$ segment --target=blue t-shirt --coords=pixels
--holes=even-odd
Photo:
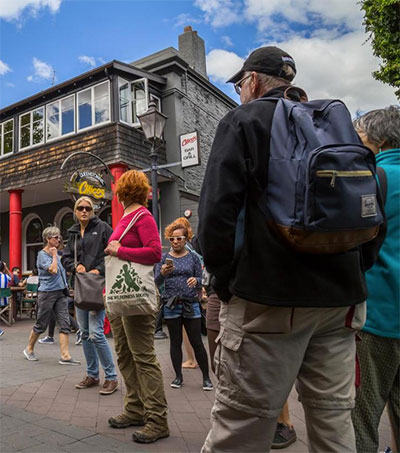
[[[37,267],[39,274],[39,286],[38,291],[51,291],[62,290],[67,287],[66,281],[66,275],[65,270],[62,266],[60,256],[57,256],[58,270],[57,274],[53,274],[48,271],[48,269],[52,263],[53,257],[43,250],[38,253],[37,262]]]
[[[8,275],[4,273],[0,272],[0,288],[2,288],[3,289],[8,287],[10,280],[11,282],[11,277]],[[0,299],[0,306],[2,307],[8,305],[8,298],[4,297],[3,297],[1,298]]]

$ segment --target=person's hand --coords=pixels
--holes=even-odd
[[[54,257],[56,257],[58,252],[56,247],[50,247],[49,249],[49,253]]]
[[[118,250],[121,246],[121,245],[118,241],[114,240],[110,242],[104,251],[107,255],[116,256],[117,256]]]
[[[100,274],[99,270],[95,269],[92,269],[92,270],[88,272],[94,274],[99,275]]]
[[[161,271],[160,271],[163,276],[167,275],[174,271],[174,267],[173,265],[163,264],[161,267]]]
[[[190,277],[187,281],[188,286],[191,288],[192,288],[196,287],[197,283],[197,279],[194,277]]]
[[[84,265],[80,264],[78,264],[78,266],[76,268],[76,272],[81,273],[87,272],[86,271],[86,269]]]

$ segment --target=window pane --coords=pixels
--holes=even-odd
[[[94,87],[94,94],[95,100],[105,96],[108,96],[108,83],[106,82],[104,83],[103,83]]]
[[[60,122],[59,107],[59,103],[57,100],[57,102],[50,104],[46,107],[47,111],[47,139],[51,139],[59,136],[60,135],[59,126]]]
[[[36,268],[37,257],[38,253],[42,250],[42,245],[37,245],[33,246],[27,246],[26,248],[27,262],[27,268],[28,270],[32,270]]]
[[[30,127],[29,125],[21,128],[20,137],[20,148],[24,148],[28,146],[30,146]]]
[[[42,225],[41,221],[37,218],[34,218],[29,224],[27,230],[26,237],[26,241],[27,245],[29,244],[42,243],[43,239],[42,238]]]
[[[61,235],[64,241],[68,240],[70,234],[68,230],[74,223],[74,221],[72,212],[64,215],[61,221],[60,229],[61,233]]]
[[[95,124],[98,124],[109,120],[109,97],[107,96],[102,98],[95,101]]]
[[[44,117],[44,107],[42,107],[38,109],[33,111],[33,121],[38,121],[43,119]]]
[[[120,111],[120,120],[122,121],[129,122],[128,110],[129,106],[129,87],[128,83],[125,83],[119,87],[119,91]]]
[[[62,135],[64,135],[69,133],[74,132],[74,98],[71,96],[61,101],[62,119]]]
[[[78,98],[79,120],[79,129],[84,129],[82,128],[88,127],[92,125],[92,116],[91,95],[91,89],[78,93]]]
[[[132,85],[132,120],[134,124],[138,122],[137,116],[145,112],[146,110],[146,103],[145,82],[140,82]]]
[[[30,123],[30,113],[26,113],[28,114],[21,115],[20,119],[20,123],[22,127],[23,126],[26,125]]]
[[[13,122],[12,120],[10,121],[6,121],[8,122],[3,123],[3,133],[5,133],[13,131]]]
[[[43,126],[44,124],[43,120],[38,121],[33,123],[32,143],[34,146],[34,144],[38,144],[43,142]]]
[[[13,135],[11,131],[10,133],[4,134],[4,142],[3,147],[4,145],[3,154],[7,154],[12,152],[13,150]]]

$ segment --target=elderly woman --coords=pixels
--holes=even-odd
[[[386,175],[386,190],[385,211],[387,219],[387,232],[375,264],[366,274],[368,291],[366,324],[360,333],[362,341],[357,343],[357,353],[360,361],[361,373],[361,385],[356,396],[356,405],[352,415],[356,436],[357,452],[376,452],[379,448],[378,426],[386,404],[388,409],[396,445],[391,445],[395,452],[400,446],[400,406],[399,401],[400,387],[400,233],[400,109],[397,105],[386,108],[372,111],[359,118],[355,123],[356,129],[365,146],[369,147],[376,155],[377,167],[381,167]],[[380,179],[381,188],[385,186],[384,181]]]
[[[58,251],[61,236],[60,231],[57,227],[48,227],[43,232],[44,248],[38,253],[37,262],[37,266],[39,273],[39,282],[37,303],[38,309],[36,322],[30,334],[28,345],[23,352],[27,360],[32,361],[38,360],[34,352],[34,347],[41,333],[45,332],[48,326],[51,313],[54,312],[60,331],[59,337],[61,354],[59,364],[64,365],[80,365],[79,361],[72,359],[69,353],[69,338],[70,328],[67,297],[68,290],[65,270],[61,263]]]
[[[144,426],[133,434],[133,441],[141,443],[150,443],[169,436],[169,430],[167,420],[167,407],[161,370],[155,354],[154,345],[155,314],[150,315],[111,317],[110,322],[117,354],[119,367],[127,389],[122,414],[109,418],[109,424],[114,428],[124,428],[130,426]],[[147,265],[153,265],[161,259],[161,245],[158,230],[153,217],[146,208],[148,195],[150,188],[147,178],[144,173],[131,170],[123,174],[118,181],[116,188],[116,194],[124,209],[124,214],[111,237],[105,252],[120,259]],[[134,216],[138,213],[142,213],[138,220],[119,243],[119,239]]]
[[[104,249],[112,232],[111,227],[94,215],[94,206],[90,197],[82,196],[75,202],[74,212],[77,222],[68,230],[70,234],[68,242],[63,254],[62,261],[67,271],[73,274],[86,272],[104,275],[105,271],[104,256]],[[99,360],[103,368],[105,376],[103,385],[99,392],[102,396],[114,393],[118,387],[117,375],[110,347],[104,333],[103,329],[105,314],[105,310],[91,311],[83,310],[76,307],[77,318],[82,337],[82,345],[87,365],[85,377],[75,387],[79,389],[84,389],[99,385]],[[77,252],[76,267],[75,265],[75,245]]]
[[[184,326],[190,342],[195,352],[195,356],[203,375],[203,390],[212,390],[213,388],[209,375],[208,360],[206,351],[202,342],[201,333],[201,315],[199,297],[202,281],[202,271],[200,259],[196,254],[186,248],[189,233],[187,227],[182,223],[173,222],[165,228],[165,236],[171,244],[170,252],[164,254],[161,261],[157,264],[155,272],[155,281],[158,286],[164,285],[164,289],[161,295],[161,299],[164,306],[164,315],[170,335],[170,355],[176,376],[170,385],[174,388],[179,388],[183,385],[182,364],[182,327]]]

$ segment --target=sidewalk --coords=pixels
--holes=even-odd
[[[169,414],[170,437],[149,445],[136,444],[130,439],[135,428],[116,430],[109,427],[107,421],[110,416],[121,413],[125,390],[120,377],[121,388],[111,396],[99,396],[99,387],[82,390],[75,389],[75,384],[83,377],[85,370],[82,347],[73,345],[75,336],[71,335],[70,348],[71,355],[83,363],[78,368],[58,365],[59,351],[58,338],[55,345],[37,345],[35,351],[40,361],[28,362],[22,355],[33,321],[23,320],[5,329],[5,335],[0,338],[0,427],[0,452],[5,453],[19,451],[49,453],[66,451],[75,453],[86,452],[199,452],[210,427],[209,417],[215,392],[204,392],[201,387],[201,374],[199,370],[184,370],[184,386],[180,389],[171,389],[169,385],[174,376],[169,356],[169,340],[156,340],[157,354],[163,371]],[[283,452],[298,453],[307,452],[304,413],[293,390],[289,402],[291,415],[299,440]],[[390,444],[390,427],[386,413],[380,426],[381,438],[381,449]]]

